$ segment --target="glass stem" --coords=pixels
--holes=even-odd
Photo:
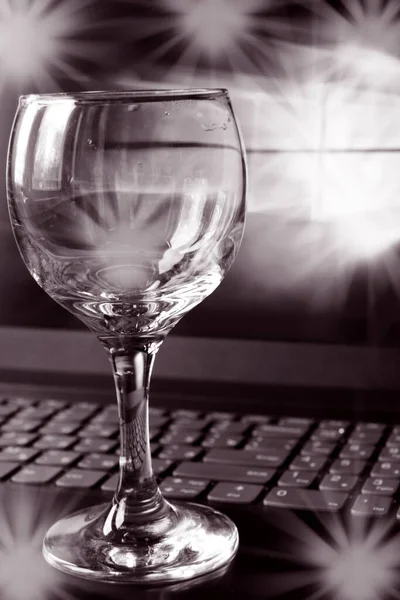
[[[113,371],[117,397],[120,429],[120,468],[119,481],[110,510],[104,524],[104,534],[124,541],[124,536],[132,537],[134,531],[136,537],[140,537],[142,528],[147,539],[152,533],[159,535],[171,518],[171,507],[162,497],[152,470],[149,434],[148,403],[150,377],[158,345],[138,347],[129,345],[129,350],[108,349]]]

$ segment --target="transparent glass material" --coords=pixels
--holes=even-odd
[[[110,359],[115,382],[120,422],[120,479],[111,504],[83,510],[54,524],[44,540],[44,555],[48,562],[65,572],[91,579],[139,583],[180,581],[203,575],[228,564],[238,547],[237,527],[225,516],[207,506],[179,503],[172,505],[162,497],[152,470],[148,426],[148,393],[153,360],[163,340],[180,318],[216,289],[237,254],[243,233],[245,209],[246,165],[243,147],[226,90],[196,90],[101,92],[22,96],[11,135],[7,174],[7,187],[11,222],[22,257],[35,281],[55,300],[85,323],[102,343]]]

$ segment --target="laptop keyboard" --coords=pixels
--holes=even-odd
[[[167,410],[152,407],[150,411],[150,432],[154,471],[159,479],[161,489],[166,498],[192,500],[227,506],[253,506],[334,512],[347,508],[353,516],[381,516],[397,508],[400,482],[400,425],[391,426],[373,422],[354,422],[330,419],[320,420],[292,417],[279,418],[255,414],[243,416],[225,412],[202,413],[196,410]],[[60,489],[96,489],[105,494],[113,494],[118,480],[118,418],[116,405],[104,406],[89,402],[73,402],[57,399],[39,400],[27,397],[0,398],[0,481],[14,484],[50,486]]]

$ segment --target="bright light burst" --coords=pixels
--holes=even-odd
[[[328,597],[332,600],[372,600],[393,599],[400,600],[400,578],[399,574],[400,562],[400,534],[394,530],[390,521],[377,519],[368,524],[364,519],[355,517],[342,518],[336,515],[321,516],[312,525],[307,523],[298,515],[286,512],[285,519],[274,519],[274,526],[278,527],[277,534],[281,529],[281,539],[288,540],[281,545],[279,551],[271,550],[271,555],[298,565],[298,569],[292,568],[286,572],[268,576],[268,588],[273,597],[290,592],[295,596],[304,587],[313,588],[308,596],[309,600],[317,600]]]
[[[0,5],[0,90],[6,83],[11,82],[21,85],[29,83],[39,89],[44,86],[54,90],[58,87],[53,76],[54,69],[73,80],[82,78],[82,72],[73,65],[75,59],[93,60],[98,52],[100,44],[79,39],[82,34],[91,28],[93,24],[88,22],[84,10],[96,0],[70,0],[61,2],[54,0],[1,0]]]

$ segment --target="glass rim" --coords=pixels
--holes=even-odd
[[[213,99],[222,96],[229,97],[227,88],[196,88],[178,89],[163,88],[158,89],[113,90],[100,90],[73,92],[64,92],[20,95],[19,102],[23,105],[37,102],[41,104],[45,104],[56,101],[75,101],[87,103],[118,102],[132,102],[139,101],[146,102],[167,100],[206,99]]]

